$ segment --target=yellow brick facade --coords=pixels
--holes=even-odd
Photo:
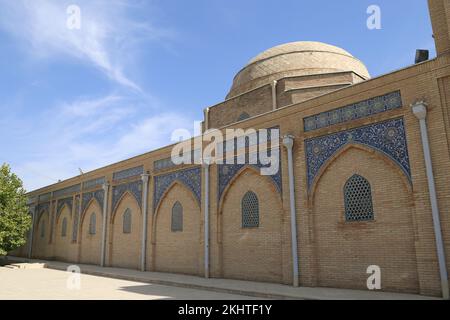
[[[412,112],[410,105],[418,101],[425,101],[428,106],[427,120],[431,154],[448,272],[450,268],[450,55],[448,50],[450,18],[448,2],[443,0],[430,0],[430,11],[439,54],[437,58],[373,79],[362,81],[350,73],[336,75],[331,83],[352,82],[332,93],[326,88],[312,96],[302,91],[286,98],[285,89],[301,89],[303,79],[286,77],[279,81],[277,94],[278,109],[273,111],[271,83],[237,96],[209,109],[204,125],[208,128],[264,128],[279,127],[281,136],[289,134],[295,138],[293,154],[299,276],[300,286],[315,286],[366,289],[367,266],[377,264],[382,270],[382,290],[440,296],[441,287],[428,184],[418,120]],[[147,214],[145,270],[204,275],[204,224],[205,176],[202,167],[200,198],[188,186],[177,179],[159,195],[158,177],[200,166],[186,165],[157,169],[154,162],[170,157],[172,146],[162,148],[29,193],[30,207],[40,209],[45,202],[50,204],[45,211],[36,211],[31,252],[33,257],[69,261],[76,263],[100,263],[102,235],[103,206],[96,200],[82,206],[83,194],[103,188],[100,183],[86,191],[82,183],[102,177],[110,186],[103,200],[106,211],[105,265],[138,269],[141,265],[143,218]],[[210,165],[209,186],[209,269],[211,277],[252,280],[291,284],[293,275],[292,266],[288,167],[286,149],[281,148],[281,191],[270,177],[262,176],[251,166],[246,166],[236,174],[219,197],[218,187],[219,170],[217,165]],[[306,140],[382,122],[392,119],[403,119],[410,167],[410,177],[388,156],[372,148],[356,143],[348,143],[331,157],[315,176],[312,186],[308,186]],[[397,91],[401,93],[402,107],[310,131],[305,131],[304,118]],[[345,221],[343,185],[354,173],[365,177],[371,184],[374,215],[374,221],[351,223]],[[253,191],[259,198],[260,227],[247,229],[241,227],[241,201],[246,191]],[[150,181],[145,195],[140,173],[122,180],[115,177],[116,172],[142,166],[142,173],[150,173]],[[177,201],[183,206],[183,232],[171,232],[172,208]],[[305,77],[307,87],[320,87],[327,84],[327,76]],[[131,212],[131,233],[123,234],[123,214],[128,208]],[[57,201],[68,196],[73,197],[72,208],[64,206],[57,215]],[[80,183],[80,189],[57,198],[57,191]],[[89,218],[92,213],[96,213],[96,235],[89,234]],[[134,183],[136,189],[128,189],[116,200],[114,193]],[[251,115],[249,119],[236,123],[238,117],[244,111]],[[67,236],[62,238],[62,220],[67,218]],[[26,256],[30,251],[23,248],[15,253]],[[78,230],[76,240],[72,238],[74,225]],[[133,192],[142,192],[138,200]],[[45,200],[40,200],[42,195],[49,195]],[[143,212],[144,201],[148,212]],[[80,209],[76,208],[78,195]]]

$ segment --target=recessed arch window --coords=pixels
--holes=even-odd
[[[40,237],[43,238],[45,237],[45,222],[44,220],[41,224],[40,233]]]
[[[183,231],[183,208],[180,202],[177,201],[173,206],[172,209],[171,228],[171,232]]]
[[[374,219],[373,205],[372,198],[371,188],[370,184],[367,179],[357,174],[355,174],[346,181],[344,188],[345,212],[345,217],[346,221],[369,221]]]
[[[62,237],[66,237],[67,233],[67,219],[68,218],[64,217],[62,223],[61,235]]]
[[[96,214],[93,212],[90,217],[89,226],[89,234],[91,235],[95,235],[96,233]]]
[[[242,218],[242,228],[254,228],[259,227],[259,201],[257,196],[254,192],[248,191],[243,197],[241,202]]]
[[[237,120],[238,121],[242,121],[251,117],[250,116],[248,113],[244,112],[242,113],[241,113]]]
[[[123,217],[123,233],[127,234],[131,233],[132,215],[131,211],[128,207],[124,212]]]

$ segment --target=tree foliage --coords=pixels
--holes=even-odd
[[[10,168],[7,164],[3,164],[0,168],[0,256],[5,255],[9,252],[25,244],[26,242],[26,234],[31,226],[31,217],[28,212],[27,197],[21,181],[15,174],[11,172]]]

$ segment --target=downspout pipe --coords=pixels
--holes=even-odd
[[[203,160],[204,176],[205,181],[204,186],[205,190],[204,191],[204,264],[205,278],[209,278],[209,173],[210,159],[206,158]]]
[[[35,224],[36,214],[36,207],[33,207],[32,214],[32,224],[30,234],[29,244],[28,251],[28,258],[30,259],[32,258],[32,254],[34,235]]]
[[[419,121],[420,127],[421,137],[424,156],[429,193],[432,212],[433,223],[438,260],[440,275],[442,294],[442,298],[449,300],[449,287],[447,270],[445,257],[445,253],[441,227],[440,216],[437,199],[432,163],[429,142],[426,118],[427,114],[427,106],[425,102],[421,101],[411,105],[413,113]]]
[[[102,236],[101,249],[100,266],[103,267],[105,266],[106,246],[106,231],[107,225],[107,207],[109,195],[109,186],[108,182],[103,184],[104,196],[103,207]]]
[[[283,144],[287,150],[288,160],[289,189],[290,209],[291,235],[292,262],[293,274],[293,286],[298,288],[299,284],[299,276],[298,259],[297,236],[297,223],[296,218],[295,195],[294,182],[293,161],[293,157],[292,153],[294,141],[294,136],[288,135],[283,138]]]
[[[275,110],[276,110],[278,106],[277,105],[277,87],[278,81],[276,80],[275,79],[272,83],[272,109]]]
[[[146,173],[147,174],[142,174],[141,177],[143,185],[142,205],[143,221],[142,238],[141,251],[141,255],[140,268],[142,272],[144,272],[146,267],[147,235],[147,228],[148,214],[147,210],[148,204],[148,184],[150,175]]]

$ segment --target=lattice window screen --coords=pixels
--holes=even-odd
[[[61,235],[62,237],[66,237],[67,233],[67,218],[65,218],[67,217],[63,218],[62,225]]]
[[[43,221],[41,225],[41,230],[40,237],[43,238],[45,237],[45,221]]]
[[[92,213],[90,217],[89,232],[89,234],[94,235],[96,234],[96,214],[94,213]]]
[[[128,207],[128,209],[126,209],[123,215],[123,233],[131,233],[131,226],[132,218],[131,211]]]
[[[242,200],[242,228],[252,228],[259,227],[259,203],[257,195],[253,191],[248,191],[244,196]]]
[[[345,211],[345,215],[346,221],[366,221],[374,219],[373,205],[372,200],[371,187],[369,182],[363,177],[356,174],[349,178],[344,187]]]
[[[172,232],[183,231],[183,208],[181,204],[177,201],[174,205],[172,209],[171,232],[172,230]]]
[[[250,116],[248,113],[244,112],[238,117],[237,121],[242,121],[251,117]]]

